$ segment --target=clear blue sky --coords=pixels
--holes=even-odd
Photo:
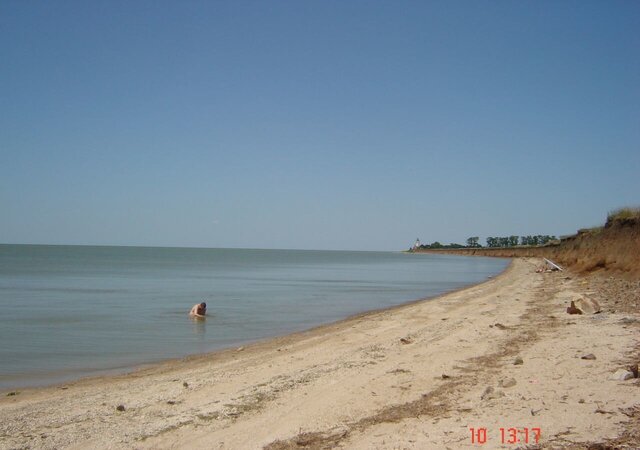
[[[463,242],[470,236],[564,234],[603,223],[609,209],[640,204],[640,2],[634,1],[134,1],[67,1],[45,2],[6,0],[0,1],[0,243],[98,244],[218,247],[394,250],[408,248],[418,236],[424,241]]]

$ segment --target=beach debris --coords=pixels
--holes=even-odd
[[[513,378],[507,378],[505,379],[501,379],[499,382],[499,386],[505,388],[507,388],[515,386],[517,383],[515,379]]]
[[[629,408],[618,408],[620,412],[628,417],[629,417],[633,418],[636,412],[636,409],[632,407],[627,407]]]
[[[240,352],[244,351],[244,347],[242,346],[236,349],[238,350],[235,351]]]
[[[413,342],[411,338],[401,338],[400,341],[401,343],[406,345],[407,344],[411,344]]]
[[[452,378],[450,376],[446,374],[443,374],[441,375],[442,379],[448,379]]]
[[[625,325],[633,324],[638,322],[638,320],[634,318],[628,317],[622,317],[624,318],[620,319],[619,323]]]
[[[400,368],[386,372],[389,374],[396,374],[411,373],[411,371],[406,369]]]
[[[583,399],[579,399],[578,403],[580,404],[584,404],[585,402],[585,400]]]
[[[504,330],[508,328],[509,327],[502,325],[504,324],[499,323],[495,323],[494,326],[499,329],[502,330]]]
[[[176,403],[176,401],[170,400],[166,402],[168,403],[167,404],[171,405],[175,405]]]
[[[629,366],[629,369],[632,373],[634,377],[635,378],[639,378],[639,369],[638,364],[634,364],[636,365]]]
[[[485,390],[481,396],[481,400],[490,400],[500,398],[505,396],[504,392],[500,391],[496,391],[492,386],[488,386]]]
[[[183,387],[188,388],[189,386],[189,385],[186,381],[184,382],[183,383]]]
[[[15,391],[13,391],[8,393],[7,392],[6,396],[15,396],[19,394],[19,392]]]
[[[121,404],[116,407],[116,410],[121,412],[125,411],[125,406]]]
[[[560,266],[548,259],[544,258],[543,258],[545,262],[550,268],[553,271],[563,271],[564,269]]]
[[[566,310],[568,314],[582,314],[582,311],[576,307],[575,303],[572,299],[570,306]]]
[[[594,354],[590,353],[589,354],[583,355],[581,358],[581,359],[586,360],[596,360],[596,356]]]
[[[523,365],[523,360],[520,356],[516,357],[513,364],[516,365]]]
[[[625,381],[634,378],[634,373],[625,369],[618,369],[610,378],[611,380],[620,381]]]
[[[536,416],[541,410],[542,412],[542,409],[535,410],[531,409],[530,412],[532,416]]]

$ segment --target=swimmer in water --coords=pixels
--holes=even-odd
[[[207,303],[203,302],[202,303],[194,305],[191,310],[189,314],[190,316],[195,317],[205,317],[206,313],[206,304]]]

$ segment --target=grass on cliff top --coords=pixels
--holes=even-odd
[[[615,223],[626,223],[633,222],[640,223],[640,207],[625,207],[609,212],[607,218],[606,227],[613,225]]]

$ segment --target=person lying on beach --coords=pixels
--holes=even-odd
[[[191,310],[189,314],[191,316],[200,317],[204,317],[206,314],[206,304],[207,303],[203,302],[202,303],[194,305]]]

